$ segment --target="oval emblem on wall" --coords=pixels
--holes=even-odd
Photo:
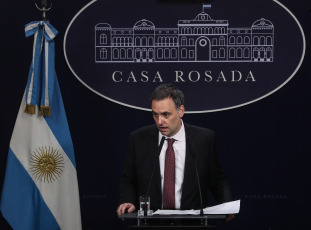
[[[75,76],[88,88],[102,97],[117,103],[137,109],[150,110],[149,96],[155,87],[163,83],[172,83],[184,92],[186,99],[186,108],[188,113],[208,112],[219,111],[243,106],[257,101],[268,96],[282,87],[295,75],[303,60],[305,52],[305,39],[303,31],[296,17],[283,5],[277,1],[265,0],[257,1],[253,0],[215,1],[212,6],[205,4],[183,4],[178,2],[167,4],[162,1],[150,0],[147,5],[145,0],[119,1],[92,1],[77,13],[68,26],[64,41],[64,51],[67,64]]]

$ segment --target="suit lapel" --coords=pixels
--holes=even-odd
[[[189,206],[184,202],[187,202],[185,197],[189,197],[188,193],[191,193],[191,188],[195,182],[196,180],[195,163],[192,154],[195,154],[190,152],[192,151],[192,150],[189,143],[193,143],[191,129],[189,131],[189,127],[185,124],[186,144],[186,156],[185,160],[184,177],[182,188],[181,209],[185,209],[184,207]]]
[[[158,130],[155,126],[154,130],[153,128],[150,133],[151,137],[151,139],[150,137],[151,142],[150,159],[154,165],[154,174],[152,180],[153,180],[152,183],[153,185],[154,183],[155,187],[151,186],[151,190],[153,188],[156,190],[154,191],[150,191],[150,193],[155,193],[156,195],[156,197],[160,197],[161,199],[159,200],[162,200],[161,181],[160,169],[159,162],[158,144],[159,140],[158,141],[159,135]]]

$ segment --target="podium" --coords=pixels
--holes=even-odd
[[[178,230],[180,229],[184,230],[191,229],[197,230],[198,229],[206,229],[210,230],[212,229],[216,229],[216,226],[209,225],[209,220],[224,220],[226,217],[226,215],[202,215],[204,216],[196,215],[159,215],[141,216],[137,216],[137,211],[132,213],[126,213],[119,216],[120,219],[131,220],[136,220],[137,225],[128,226],[129,229],[138,229],[136,230],[149,229],[155,230],[159,229],[163,230],[164,229],[174,229]]]

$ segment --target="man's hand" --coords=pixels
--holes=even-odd
[[[226,222],[232,221],[234,218],[234,214],[230,214],[226,215]]]
[[[134,209],[136,209],[134,205],[130,203],[124,203],[120,205],[119,206],[117,210],[117,215],[120,216],[120,215],[125,213],[127,209],[128,214],[129,213],[130,213],[134,211],[136,210]]]

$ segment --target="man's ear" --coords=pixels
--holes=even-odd
[[[182,118],[184,114],[185,110],[185,109],[184,105],[181,105],[178,112],[179,113],[179,117]]]

